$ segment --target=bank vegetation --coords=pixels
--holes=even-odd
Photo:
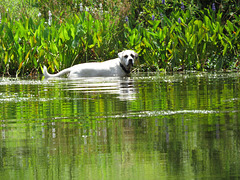
[[[4,0],[0,2],[0,75],[30,75],[41,74],[43,65],[49,67],[49,72],[55,72],[78,63],[94,61],[102,61],[116,57],[118,52],[127,49],[132,49],[139,53],[139,59],[135,70],[140,71],[160,71],[197,70],[201,71],[212,70],[238,70],[240,62],[240,4],[239,0],[215,1],[165,0],[158,1],[156,0],[135,0],[131,1],[125,0],[120,1],[116,0],[62,0],[58,1],[54,0]]]

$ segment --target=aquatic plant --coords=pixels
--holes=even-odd
[[[185,8],[184,3],[182,1],[181,3],[181,8],[184,12]]]
[[[215,9],[205,9],[199,11],[200,17],[192,16],[191,9],[185,8],[185,11],[182,11],[183,7],[178,5],[171,5],[171,7],[166,3],[166,7],[175,8],[176,10],[167,15],[162,15],[169,10],[166,8],[163,12],[162,9],[152,8],[155,11],[150,11],[145,8],[144,15],[159,14],[159,20],[155,22],[148,21],[148,23],[136,28],[137,29],[144,29],[139,31],[142,37],[141,46],[142,57],[145,64],[152,69],[173,70],[195,69],[200,70],[212,69],[215,70],[234,68],[238,67],[239,47],[238,43],[239,37],[239,23],[233,23],[228,20],[224,23],[223,16],[223,12],[219,11],[213,14]],[[235,16],[236,20],[240,17]]]
[[[44,10],[43,6],[32,16],[23,9],[21,15],[15,16],[17,13],[10,12],[1,5],[0,42],[0,66],[1,74],[32,74],[40,72],[43,64],[47,65],[52,72],[65,68],[77,63],[92,61],[102,61],[111,58],[116,57],[118,51],[125,49],[135,49],[139,54],[139,61],[143,70],[179,70],[192,69],[201,70],[212,69],[216,70],[223,69],[234,69],[238,68],[239,60],[239,35],[240,31],[239,24],[240,16],[236,13],[232,13],[232,17],[222,11],[214,9],[212,4],[209,4],[209,8],[201,9],[195,4],[190,4],[186,1],[162,1],[158,2],[146,1],[146,3],[135,1],[130,5],[127,1],[123,1],[127,6],[123,6],[120,2],[113,0],[109,0],[101,4],[97,1],[91,4],[77,3],[75,5],[67,6],[71,2],[65,1],[64,7],[60,15],[55,7],[49,4],[49,8]],[[233,11],[238,12],[237,6]],[[25,7],[31,7],[30,3]]]
[[[178,21],[178,23],[181,24],[181,18],[179,16]]]
[[[213,3],[212,6],[212,10],[215,11],[216,11],[215,3]]]
[[[153,14],[152,16],[152,20],[154,21],[155,20],[155,16]]]

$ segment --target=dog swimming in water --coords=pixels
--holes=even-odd
[[[102,62],[94,62],[78,64],[71,67],[65,69],[61,71],[56,74],[48,74],[46,66],[44,66],[43,71],[43,73],[46,78],[59,77],[65,74],[69,73],[68,77],[70,78],[87,77],[106,77],[117,76],[122,77],[128,75],[131,71],[131,69],[134,64],[134,62],[138,56],[139,55],[135,52],[131,50],[125,50],[123,51],[118,53],[118,57],[114,59],[109,60]]]

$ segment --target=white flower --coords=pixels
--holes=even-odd
[[[80,11],[82,12],[83,11],[83,7],[81,2],[79,6],[80,6]]]
[[[52,14],[50,10],[49,9],[48,15],[49,13],[49,17],[48,21],[49,27],[52,23]]]

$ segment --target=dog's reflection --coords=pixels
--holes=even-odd
[[[134,79],[131,77],[104,77],[106,78],[100,77],[95,77],[93,78],[82,78],[71,80],[68,82],[68,86],[67,90],[73,91],[77,91],[83,93],[94,94],[98,93],[105,94],[114,94],[121,100],[132,100],[136,99],[136,89],[134,85]]]

